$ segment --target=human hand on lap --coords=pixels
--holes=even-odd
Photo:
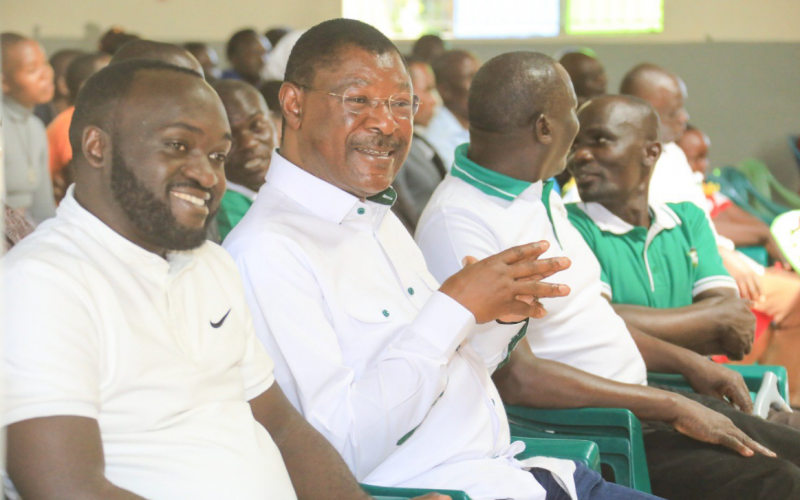
[[[751,414],[753,409],[753,403],[748,389],[741,374],[705,358],[698,356],[696,365],[684,375],[694,390],[698,393],[728,401],[746,413]]]
[[[733,424],[729,418],[700,404],[678,395],[677,404],[677,415],[671,422],[675,429],[685,435],[702,442],[721,445],[731,449],[746,457],[759,453],[771,457],[776,457],[775,453],[758,443]]]
[[[474,315],[477,323],[481,324],[497,319],[506,322],[516,322],[528,317],[540,318],[547,314],[538,298],[562,297],[568,295],[571,289],[565,285],[544,283],[540,281],[569,267],[571,263],[568,258],[562,257],[541,260],[537,258],[549,248],[549,244],[545,241],[540,242],[514,247],[479,261],[471,257],[465,258],[465,267],[445,281],[439,290],[457,301]]]

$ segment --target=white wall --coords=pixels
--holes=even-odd
[[[87,37],[87,25],[91,25],[88,31],[89,37],[113,25],[118,25],[149,38],[179,41],[190,39],[222,42],[238,27],[250,26],[262,29],[276,25],[305,28],[341,14],[341,0],[38,0],[1,0],[0,5],[0,28],[46,39],[83,39]],[[604,40],[622,43],[657,43],[713,41],[800,41],[800,30],[797,23],[800,18],[800,0],[665,0],[665,30],[662,34],[643,36],[599,37]],[[579,42],[583,40],[597,41],[598,37],[587,38],[557,37],[552,43]]]

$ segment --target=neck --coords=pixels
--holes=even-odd
[[[447,103],[445,103],[445,107],[450,111],[464,129],[469,129],[469,122],[468,117],[462,115],[458,112],[458,108]]]
[[[544,176],[543,152],[534,144],[527,144],[523,132],[499,133],[477,130],[473,128],[470,132],[470,144],[467,156],[471,160],[481,166],[512,178],[533,183],[540,181]]]
[[[167,249],[155,246],[148,243],[128,220],[121,207],[114,201],[112,196],[103,196],[99,193],[109,192],[101,186],[94,186],[89,182],[81,182],[81,174],[77,173],[74,191],[74,197],[79,204],[110,228],[131,242],[148,251],[166,259]]]
[[[629,224],[649,228],[651,223],[651,218],[648,205],[647,190],[640,187],[637,191],[630,196],[624,197],[615,197],[609,201],[602,201],[599,203],[612,213]]]
[[[21,101],[10,94],[4,94],[3,99],[12,101],[22,107],[29,111],[33,111],[36,105],[36,104]]]

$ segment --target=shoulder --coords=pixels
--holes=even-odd
[[[665,203],[664,205],[677,215],[678,218],[682,221],[695,221],[698,219],[706,219],[705,213],[693,203],[689,202],[681,202],[677,203]]]
[[[569,203],[565,205],[568,217],[573,226],[583,234],[597,230],[597,225],[586,212],[583,207],[584,203],[580,202],[578,203]]]

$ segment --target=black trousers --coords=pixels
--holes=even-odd
[[[744,457],[733,451],[718,445],[705,444],[687,437],[674,430],[670,425],[658,422],[642,422],[647,462],[654,494],[672,500],[800,500],[800,431],[788,426],[745,414],[714,398],[660,386],[653,387],[679,393],[727,416],[745,433],[777,454],[777,458],[771,458],[758,454],[752,457]]]

